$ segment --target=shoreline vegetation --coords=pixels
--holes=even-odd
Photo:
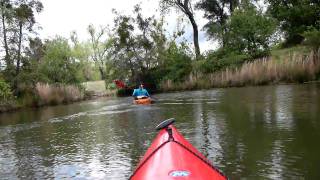
[[[104,81],[93,81],[91,82],[87,82],[82,85],[83,86],[71,85],[53,84],[49,84],[37,83],[34,90],[26,94],[19,98],[12,98],[2,102],[0,102],[0,113],[13,111],[18,110],[22,108],[32,107],[37,108],[37,107],[50,106],[65,104],[69,104],[81,101],[94,99],[100,97],[104,97],[115,96],[115,91],[105,90]]]
[[[246,62],[237,67],[229,68],[210,74],[190,74],[186,81],[178,83],[175,83],[169,80],[162,82],[159,91],[163,92],[193,90],[197,90],[215,88],[237,87],[266,85],[284,83],[305,83],[319,80],[320,74],[320,49],[316,52],[309,49],[303,46],[298,47],[272,51],[270,56]],[[22,98],[14,100],[12,99],[0,104],[0,113],[5,112],[12,111],[26,107],[38,107],[72,103],[85,100],[108,96],[116,96],[116,90],[106,90],[105,83],[104,81],[90,81],[82,84],[82,86],[70,85],[53,85],[37,83],[35,87],[35,95],[26,95]]]
[[[270,56],[246,62],[238,67],[230,68],[225,68],[224,70],[209,74],[190,74],[186,81],[179,83],[175,83],[170,80],[165,81],[161,85],[161,91],[168,91],[191,90],[202,89],[232,87],[239,87],[253,85],[253,86],[283,83],[301,83],[319,80],[320,76],[320,48],[318,51],[308,50],[308,48],[302,46],[288,49],[279,50],[272,52]]]

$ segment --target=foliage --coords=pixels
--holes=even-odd
[[[38,66],[42,59],[44,55],[45,51],[45,47],[41,39],[36,37],[37,38],[29,38],[29,44],[26,49],[24,58],[22,60],[21,72],[16,77],[20,83],[26,85],[33,86],[38,82],[39,78]],[[18,87],[20,87],[19,84]]]
[[[302,33],[308,29],[311,26],[319,30],[320,26],[320,8],[318,0],[298,0],[300,1],[294,0],[268,0],[269,4],[268,10],[272,15],[273,17],[277,19],[280,23],[281,30],[285,32],[286,45],[293,45],[298,44],[303,41],[303,37]]]
[[[101,27],[98,31],[93,25],[89,25],[88,28],[88,32],[90,36],[91,54],[90,53],[91,58],[95,63],[99,70],[101,78],[104,79],[106,78],[106,74],[105,69],[106,64],[109,60],[111,55],[112,49],[113,40],[112,38],[108,39],[104,39],[107,33],[107,28],[105,27]]]
[[[214,52],[209,52],[205,60],[202,64],[199,65],[197,70],[198,70],[203,73],[210,73],[219,71],[224,69],[228,67],[236,67],[240,65],[244,62],[249,59],[248,55],[244,54],[240,54],[235,52],[236,51],[227,52],[226,49],[222,48],[220,48],[220,49]]]
[[[28,43],[25,43],[34,31],[34,27],[36,23],[35,18],[35,13],[38,13],[42,11],[43,7],[42,2],[35,0],[26,0],[22,1],[16,0],[12,1],[8,0],[3,0],[0,5],[2,22],[1,31],[3,35],[1,41],[3,44],[5,55],[4,60],[6,63],[6,68],[4,73],[6,74],[6,78],[13,86],[14,90],[17,90],[18,77],[21,71],[21,67],[24,61],[29,59],[23,56],[26,48],[24,45]]]
[[[203,60],[198,63],[194,63],[194,68],[195,72],[207,73],[211,73],[222,70],[228,67],[236,67],[248,60],[267,55],[269,51],[269,47],[272,42],[272,36],[276,28],[276,21],[261,12],[257,10],[255,6],[247,2],[236,5],[239,7],[231,12],[233,12],[228,21],[226,19],[228,15],[222,16],[226,20],[223,24],[219,24],[220,28],[216,29],[212,26],[206,31],[213,31],[213,36],[220,37],[221,41],[224,45],[217,50],[207,53],[204,60]],[[210,7],[207,1],[202,1],[202,4],[198,4],[199,7],[203,7],[208,11],[215,14],[206,16],[213,17],[217,16],[215,13],[219,12],[219,5],[215,6],[212,3]]]
[[[197,8],[202,10],[205,12],[204,17],[208,19],[209,21],[204,27],[206,30],[209,37],[215,40],[219,40],[222,45],[223,47],[226,43],[225,34],[227,31],[225,24],[226,24],[228,19],[229,19],[229,16],[233,14],[234,9],[239,6],[240,3],[239,0],[231,0],[233,1],[227,0],[200,0],[196,5]]]
[[[237,53],[234,51],[229,51],[225,48],[219,48],[218,50],[209,52],[207,53],[206,58],[199,62],[194,64],[194,70],[195,72],[199,72],[203,74],[206,74],[216,72],[224,69],[228,67],[236,67],[240,65],[244,62],[249,59],[249,56],[245,54]]]
[[[76,43],[72,46],[70,46],[66,39],[58,37],[51,40],[47,40],[43,43],[39,38],[29,39],[29,45],[26,51],[26,58],[23,59],[21,68],[21,72],[17,77],[21,85],[28,86],[34,87],[38,82],[59,83],[72,84],[90,80],[99,80],[100,76],[97,67],[93,63],[89,61],[89,57],[90,51],[87,43]],[[49,61],[57,65],[60,63],[60,67],[65,66],[65,73],[60,76],[53,76],[54,72],[50,73],[48,72],[51,68],[48,64]],[[71,70],[70,73],[76,74],[73,81],[66,81],[69,75],[67,77],[63,77],[70,72],[68,71]],[[56,59],[64,59],[62,58],[69,59],[62,61]],[[57,78],[61,80],[53,80],[53,78]],[[58,66],[53,66],[56,68]],[[59,78],[64,78],[63,80]]]
[[[318,51],[320,47],[320,30],[314,29],[316,28],[311,28],[311,29],[303,33],[303,35],[305,39],[304,44],[305,44],[312,47],[315,50],[313,51]]]
[[[263,56],[267,54],[269,50],[269,46],[271,43],[271,38],[276,28],[276,24],[275,20],[269,17],[261,12],[257,11],[254,5],[249,4],[245,4],[242,8],[235,10],[229,21],[226,25],[228,30],[225,35],[227,39],[226,44],[226,49],[237,52],[237,54],[244,54],[248,55],[252,58],[255,58]]]
[[[164,79],[169,79],[175,81],[173,82],[178,82],[184,80],[185,77],[190,74],[190,73],[192,69],[190,56],[187,55],[186,50],[187,52],[187,48],[183,43],[180,47],[175,44],[177,43],[171,42],[169,48],[168,47],[166,58],[163,69],[164,69],[163,72],[165,72]]]
[[[72,54],[71,49],[68,43],[67,39],[62,38],[60,37],[54,38],[56,39],[46,41],[46,49],[45,54],[39,68],[40,74],[41,74],[40,81],[50,83],[76,84],[80,83],[83,79],[81,72],[81,64],[73,58],[72,59]]]
[[[2,101],[6,101],[12,98],[13,96],[11,89],[9,85],[10,84],[7,84],[4,80],[0,79],[0,102]]]
[[[91,61],[92,51],[91,46],[92,48],[92,44],[89,42],[78,42],[76,33],[74,31],[71,36],[71,39],[73,43],[73,46],[71,46],[71,56],[78,62],[79,62],[81,69],[79,69],[80,73],[82,74],[83,78],[82,80],[87,81],[94,81],[99,80],[103,77],[101,77],[101,73],[99,70],[99,64]],[[102,67],[103,69],[103,64]]]
[[[162,20],[158,21],[153,17],[143,17],[141,13],[141,9],[139,5],[136,5],[134,9],[135,18],[130,16],[120,14],[114,10],[116,16],[115,21],[113,41],[113,48],[112,61],[107,64],[107,74],[111,77],[117,77],[116,79],[128,80],[133,85],[145,80],[149,77],[149,72],[163,62],[164,52],[166,40],[164,33]],[[108,78],[108,83],[110,83],[112,79]]]

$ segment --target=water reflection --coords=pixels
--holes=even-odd
[[[320,85],[315,84],[307,85],[288,85],[221,89],[176,93],[159,94],[155,96],[158,100],[155,104],[148,106],[139,106],[131,104],[131,98],[108,99],[102,99],[68,105],[24,110],[19,112],[0,115],[0,179],[49,179],[54,178],[61,179],[65,178],[90,179],[128,179],[143,154],[149,146],[156,133],[153,128],[163,119],[175,117],[177,121],[176,125],[180,132],[220,169],[232,179],[248,178],[253,179],[319,179],[320,157],[320,145],[316,143],[320,136],[320,124],[319,120],[320,106]]]
[[[278,86],[276,89],[276,115],[277,127],[282,128],[289,130],[292,128],[293,122],[292,112],[291,108],[292,104],[292,87],[290,86]]]

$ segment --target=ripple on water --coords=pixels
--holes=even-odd
[[[34,128],[37,128],[41,126],[41,123],[39,122],[34,122],[32,123],[24,124],[8,125],[10,126],[1,127],[0,130],[0,138],[3,138],[8,137],[14,133],[18,133],[17,132],[30,130]]]
[[[160,108],[156,107],[155,107],[151,105],[149,106],[134,105],[126,103],[122,103],[124,104],[115,105],[111,105],[105,106],[101,108],[95,110],[83,112],[81,112],[74,114],[62,117],[58,117],[47,120],[51,123],[57,123],[61,122],[65,120],[71,120],[79,118],[83,116],[89,116],[87,117],[94,116],[111,115],[115,114],[119,114],[128,112],[133,111],[137,111],[144,110],[142,111],[149,110],[155,110]]]
[[[132,111],[134,110],[132,109],[126,109],[124,110],[119,110],[105,111],[101,111],[88,113],[88,116],[96,116],[107,115],[118,114],[127,112]]]

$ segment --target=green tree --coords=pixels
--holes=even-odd
[[[35,38],[29,38],[29,42],[28,46],[26,46],[25,52],[22,60],[21,73],[16,77],[20,83],[22,83],[27,86],[31,87],[35,86],[39,79],[39,74],[38,72],[39,64],[42,63],[45,52],[45,46],[41,39],[37,37]]]
[[[17,44],[16,57],[17,55],[16,64],[16,75],[18,75],[20,71],[21,56],[22,50],[22,45],[24,37],[24,30],[31,32],[34,30],[32,28],[36,22],[35,19],[34,11],[39,12],[41,11],[43,7],[41,2],[32,0],[32,1],[27,2],[19,4],[15,9],[15,17],[16,23],[18,28],[17,29],[18,32],[16,37],[18,41]]]
[[[320,6],[318,0],[268,0],[269,4],[268,10],[272,15],[275,18],[280,22],[280,27],[285,33],[286,45],[292,45],[301,43],[304,39],[303,34],[309,27],[313,27],[320,30]]]
[[[42,61],[39,67],[40,78],[39,80],[44,82],[51,83],[76,84],[80,83],[83,79],[81,72],[81,65],[73,56],[72,58],[72,53],[70,45],[68,44],[68,40],[61,37],[54,38],[56,39],[46,41],[45,46],[45,53]]]
[[[92,49],[91,58],[96,64],[98,66],[100,74],[102,79],[105,79],[106,77],[105,67],[107,62],[110,58],[111,53],[112,49],[111,50],[112,44],[112,39],[104,39],[107,33],[107,28],[103,27],[99,27],[101,28],[98,30],[92,25],[89,25],[88,27],[88,31],[90,35],[91,49]]]
[[[183,42],[179,47],[173,40],[169,45],[169,47],[166,54],[165,61],[164,65],[161,67],[163,74],[163,79],[169,79],[174,81],[175,82],[180,82],[184,80],[186,76],[190,74],[192,69],[191,62],[192,62],[190,57],[187,52],[188,52],[188,48]]]
[[[6,64],[7,69],[12,68],[13,64],[13,63],[11,60],[11,56],[9,46],[9,41],[8,37],[9,31],[8,27],[8,23],[11,23],[13,14],[13,8],[11,2],[8,0],[2,0],[0,4],[1,16],[1,28],[2,38],[3,46],[5,50],[5,55],[4,60]]]
[[[92,61],[92,52],[93,54],[92,48],[92,44],[89,42],[79,42],[77,35],[77,34],[74,30],[71,34],[70,38],[72,43],[71,48],[72,58],[76,61],[80,63],[81,70],[79,70],[83,76],[85,81],[101,80],[101,72],[99,69],[99,67],[95,61]],[[104,66],[104,63],[100,65]],[[103,68],[105,67],[100,67]]]
[[[320,30],[314,29],[316,28],[312,28],[308,30],[303,33],[303,35],[305,39],[304,44],[305,44],[312,47],[315,53],[316,52],[319,50],[320,46]]]
[[[34,26],[36,22],[35,17],[35,13],[38,13],[42,11],[43,6],[41,2],[36,0],[26,0],[22,1],[18,0],[11,1],[7,0],[3,0],[1,3],[1,16],[2,22],[1,31],[3,34],[2,41],[4,45],[5,53],[6,70],[5,72],[7,80],[13,84],[13,88],[16,90],[18,86],[18,77],[21,70],[22,62],[27,60],[27,57],[23,57],[26,47],[24,46],[30,35],[30,34],[34,32]]]
[[[136,43],[136,39],[134,36],[134,19],[129,16],[119,14],[116,10],[113,11],[116,16],[114,22],[115,22],[114,29],[114,43],[113,60],[112,64],[115,68],[116,72],[121,70],[122,73],[114,73],[120,76],[116,79],[130,79],[131,82],[135,82],[137,78],[138,64],[138,58],[137,47],[138,43]]]
[[[146,77],[150,75],[149,71],[154,68],[159,64],[162,59],[165,47],[166,38],[164,34],[163,25],[163,20],[158,21],[153,17],[143,17],[141,13],[141,9],[139,5],[135,5],[134,10],[135,17],[127,16],[128,15],[122,15],[115,11],[114,12],[116,15],[115,21],[113,43],[114,47],[113,60],[112,64],[114,68],[110,71],[115,75],[118,75],[117,79],[129,79],[133,84],[137,83],[141,81],[145,81]],[[116,71],[121,71],[121,73],[117,73]]]
[[[229,21],[226,24],[226,28],[229,30],[225,33],[226,43],[225,48],[230,51],[235,52],[238,54],[246,54],[253,58],[254,58],[268,54],[270,43],[271,45],[272,36],[276,29],[276,21],[260,11],[258,11],[254,5],[250,4],[243,4],[241,8],[235,10]]]

